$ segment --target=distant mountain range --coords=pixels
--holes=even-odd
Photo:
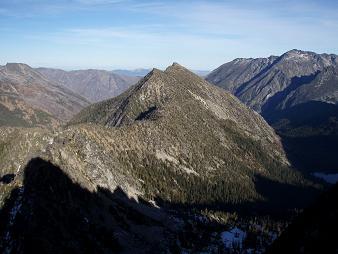
[[[247,59],[236,59],[219,67],[207,76],[207,80],[231,92],[247,105],[261,114],[284,138],[286,149],[290,149],[290,158],[297,164],[302,161],[300,166],[307,168],[338,169],[338,162],[335,155],[338,151],[338,103],[338,56],[331,54],[318,54],[311,52],[296,50],[291,50],[280,56],[271,56],[267,58]]]
[[[68,89],[51,82],[38,72],[32,68],[25,64],[8,63],[4,66],[0,66],[0,110],[1,114],[0,121],[0,126],[24,126],[28,127],[39,126],[54,126],[67,121],[76,113],[80,111],[84,107],[90,105],[89,101]]]
[[[49,80],[67,88],[84,97],[88,100],[92,102],[96,102],[107,99],[111,98],[118,95],[123,92],[138,81],[142,77],[138,77],[133,75],[128,76],[114,73],[109,71],[92,69],[86,70],[64,71],[65,70],[46,68],[37,68],[36,70],[45,76]]]
[[[143,77],[147,75],[152,69],[145,69],[139,68],[141,69],[128,70],[122,69],[118,69],[111,71],[114,73],[120,75],[135,77]]]
[[[113,70],[113,74],[114,73],[121,75],[130,76],[143,77],[149,73],[152,69],[142,69],[128,70],[124,70],[120,69],[122,70]],[[199,76],[203,77],[208,75],[210,72],[211,71],[201,70],[191,70],[191,71]]]
[[[109,71],[92,69],[86,70],[66,71],[58,69],[46,68],[38,68],[34,69],[25,64],[15,63],[10,63],[5,66],[0,66],[0,110],[3,116],[0,120],[0,125],[11,126],[34,126],[55,125],[68,120],[83,107],[92,103],[108,99],[117,96],[126,90],[132,85],[136,83],[151,70],[141,69],[133,71],[115,71],[121,74],[117,74]]]
[[[117,96],[126,90],[151,71],[151,69],[120,70],[109,71],[93,69],[83,70],[66,71],[58,69],[46,68],[36,68],[36,70],[45,76],[50,81],[67,88],[73,91],[91,102],[96,102],[108,99]],[[208,71],[194,71],[199,75],[203,76],[207,75]]]

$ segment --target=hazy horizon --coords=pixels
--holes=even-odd
[[[52,1],[30,0],[25,1],[15,0],[3,0],[0,4],[0,30],[3,35],[0,45],[3,51],[0,64],[4,65],[8,62],[22,62],[34,67],[48,67],[68,70],[79,69],[104,69],[108,70],[123,69],[155,68],[163,69],[174,61],[194,70],[211,70],[224,63],[239,57],[266,57],[272,55],[279,55],[294,48],[319,53],[338,53],[338,15],[336,11],[338,2],[329,0],[323,1],[314,0],[306,1],[257,0],[223,1],[164,1],[106,0],[73,0]]]

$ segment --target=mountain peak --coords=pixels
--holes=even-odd
[[[155,68],[153,68],[146,76],[158,75],[159,74],[163,73],[163,71],[159,69]]]
[[[288,51],[285,53],[295,54],[304,53],[306,52],[298,49],[292,49]]]
[[[314,53],[309,51],[304,51],[296,49],[291,49],[293,50],[288,51],[281,56],[281,57],[288,58],[307,58],[311,56],[312,55],[314,55]]]
[[[174,70],[185,69],[183,66],[178,63],[174,62],[173,61],[172,65],[168,66],[165,70],[165,71],[170,70]]]
[[[197,116],[203,114],[208,118],[212,116],[221,121],[226,120],[235,123],[247,132],[256,135],[273,140],[278,143],[271,130],[266,123],[262,123],[263,119],[244,106],[234,97],[225,91],[213,86],[209,83],[195,74],[178,64],[173,64],[164,71],[154,69],[145,77],[127,91],[119,96],[103,102],[92,105],[78,114],[72,121],[71,124],[94,122],[110,127],[115,127],[131,125],[145,119],[155,119],[161,122],[172,121],[174,122],[189,118],[192,114]],[[264,131],[258,126],[265,125]],[[189,113],[192,109],[195,112]]]
[[[175,62],[171,65],[172,66],[167,67],[164,72],[165,73],[177,79],[179,79],[183,78],[183,81],[183,82],[180,83],[186,83],[184,80],[186,80],[186,81],[195,79],[200,80],[205,80],[203,79],[195,73],[181,65]],[[188,83],[190,82],[186,82]]]
[[[163,71],[156,68],[153,68],[150,72],[137,83],[137,87],[142,87],[149,83],[153,83],[154,85],[162,83],[167,83],[165,82],[160,82],[161,79],[162,81],[165,77],[164,78],[165,73]]]
[[[237,58],[232,61],[236,63],[239,62],[247,62],[253,60],[253,58]]]
[[[4,70],[4,75],[8,75],[12,78],[16,77],[16,79],[21,80],[21,84],[30,84],[32,80],[38,79],[39,81],[43,80],[44,83],[51,83],[50,81],[46,79],[46,77],[36,70],[28,65],[23,63],[7,63],[6,65],[2,67],[3,72]],[[22,82],[24,78],[25,82]]]
[[[5,66],[6,70],[11,72],[15,72],[24,73],[30,71],[34,71],[29,65],[22,63],[7,63]]]

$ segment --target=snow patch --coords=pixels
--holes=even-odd
[[[240,229],[236,227],[229,231],[225,231],[221,233],[221,238],[223,243],[226,248],[231,248],[235,246],[242,248],[243,244],[243,242],[246,236],[246,232],[245,232]]]
[[[174,163],[175,165],[179,165],[181,163],[178,160],[170,155],[169,155],[162,151],[159,151],[157,150],[155,155],[157,159],[163,160],[164,161],[168,161]],[[179,168],[180,169],[185,172],[189,174],[193,174],[197,176],[199,176],[199,174],[195,171],[194,170],[182,165],[180,165]]]
[[[182,170],[189,174],[193,174],[197,176],[199,176],[199,174],[195,171],[194,170],[181,165],[180,168]]]
[[[314,176],[323,180],[328,183],[333,184],[338,183],[338,173],[328,174],[326,173],[317,172],[313,173]]]
[[[54,138],[53,137],[48,140],[48,144],[51,145],[54,143]]]
[[[8,244],[4,251],[4,253],[12,253],[12,244],[13,244],[11,236],[11,228],[14,224],[16,219],[16,217],[21,208],[22,204],[23,193],[24,191],[24,187],[20,187],[18,191],[18,196],[14,203],[9,215],[8,226],[4,236],[4,242]]]
[[[152,200],[147,201],[154,207],[158,209],[160,209],[160,208],[156,203],[156,201]]]
[[[225,120],[230,119],[230,116],[226,110],[210,100],[206,100],[190,91],[191,90],[188,90],[193,97],[204,105],[205,108],[209,110],[219,118]],[[237,120],[235,119],[231,119],[235,121]]]
[[[141,94],[139,98],[140,98],[141,101],[144,101],[145,99],[145,95],[143,94]]]
[[[265,99],[267,100],[273,96],[273,94],[271,92],[267,94]]]
[[[170,161],[171,162],[175,164],[179,164],[179,161],[175,158],[169,155],[162,151],[156,151],[156,154],[155,155],[157,159]]]
[[[198,101],[201,102],[208,110],[209,106],[208,108],[208,103],[201,97],[197,95],[189,90],[188,90],[191,95]]]

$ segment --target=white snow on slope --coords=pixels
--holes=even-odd
[[[318,172],[316,172],[312,174],[314,175],[314,176],[323,180],[327,182],[328,183],[333,184],[338,183],[338,173],[329,174]]]
[[[221,237],[225,247],[227,248],[231,248],[235,246],[239,246],[241,249],[244,240],[246,236],[246,232],[245,232],[240,229],[236,227],[229,231],[225,231],[221,233]]]

